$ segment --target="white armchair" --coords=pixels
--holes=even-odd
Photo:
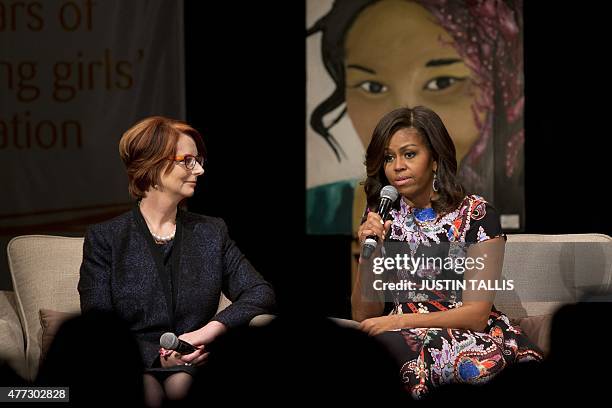
[[[13,291],[0,291],[0,359],[5,361],[23,378],[30,381],[35,380],[38,370],[42,347],[43,327],[41,323],[41,309],[74,314],[80,313],[80,303],[77,287],[82,256],[84,238],[40,235],[28,235],[13,238],[7,246],[9,269],[12,277]],[[264,325],[273,317],[269,315],[261,315],[254,318],[250,325]],[[219,304],[219,311],[232,304],[222,293]]]

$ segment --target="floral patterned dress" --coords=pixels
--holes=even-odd
[[[425,395],[434,387],[450,383],[463,383],[480,384],[485,383],[510,364],[527,361],[541,361],[543,357],[541,350],[529,340],[519,327],[512,324],[506,315],[492,307],[484,333],[465,329],[443,328],[407,328],[386,332],[377,336],[389,349],[401,366],[400,373],[402,381],[412,397],[417,399]],[[391,216],[393,221],[385,247],[392,245],[402,247],[413,255],[421,248],[438,246],[447,251],[449,256],[462,256],[469,245],[498,237],[504,237],[496,210],[480,196],[468,195],[455,211],[439,217],[430,209],[412,208],[401,199],[399,210],[391,210]],[[428,313],[461,307],[461,289],[443,292],[434,290],[422,291],[406,300],[393,293],[388,294],[393,301],[388,301],[385,309],[387,314],[416,313]],[[423,279],[428,279],[428,271],[416,272]]]

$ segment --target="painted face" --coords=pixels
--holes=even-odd
[[[472,74],[452,45],[452,39],[444,29],[437,24],[433,16],[420,5],[403,0],[384,0],[367,8],[358,16],[347,35],[346,42],[346,95],[347,111],[364,146],[368,145],[374,128],[383,115],[400,106],[413,107],[419,105],[424,105],[435,111],[443,120],[455,145],[459,163],[480,135],[471,109],[479,91],[474,85]]]
[[[163,192],[170,195],[174,198],[183,199],[194,195],[197,177],[203,174],[204,170],[200,164],[196,163],[194,168],[190,170],[186,167],[184,162],[175,162],[171,172],[167,174],[162,173],[161,180],[161,184],[163,188]],[[191,155],[196,156],[198,155],[197,147],[193,139],[185,134],[181,134],[178,139],[176,153],[177,156]]]
[[[429,203],[432,192],[433,173],[437,168],[437,164],[433,159],[421,135],[413,128],[405,128],[397,131],[391,138],[388,146],[385,150],[384,168],[385,174],[390,184],[394,186],[402,196],[414,203]]]

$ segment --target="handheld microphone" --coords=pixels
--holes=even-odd
[[[387,185],[380,190],[380,199],[377,212],[384,221],[390,210],[392,205],[397,199],[399,195],[396,189],[392,185]],[[378,236],[374,235],[366,236],[362,249],[362,257],[365,259],[369,259],[376,248],[378,241]]]
[[[160,338],[160,346],[168,350],[173,350],[183,355],[188,354],[195,352],[197,348],[191,344],[185,341],[179,339],[175,334],[170,332],[165,332]]]

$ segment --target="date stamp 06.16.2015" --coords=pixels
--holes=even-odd
[[[0,387],[0,403],[7,402],[25,402],[29,401],[33,402],[36,401],[40,402],[44,401],[55,402],[69,402],[69,387]]]

